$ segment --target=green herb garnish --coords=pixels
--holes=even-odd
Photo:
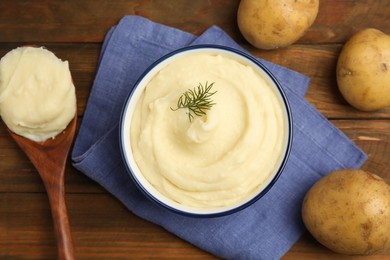
[[[189,109],[187,113],[190,123],[195,116],[201,116],[206,115],[206,111],[211,109],[212,106],[216,104],[210,97],[218,91],[212,92],[211,91],[212,86],[213,88],[214,82],[209,85],[207,81],[204,87],[201,83],[196,87],[193,90],[189,89],[180,96],[177,103],[177,108],[173,109],[172,106],[170,110],[175,111],[179,109],[186,108]]]

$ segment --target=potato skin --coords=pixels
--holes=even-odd
[[[313,23],[317,15],[319,7],[319,0],[275,0],[271,1],[265,0],[241,0],[238,10],[237,17],[238,26],[242,34],[247,41],[254,46],[261,49],[273,49],[281,47],[285,47],[296,41],[303,36],[306,31]]]
[[[357,170],[347,169],[332,172],[315,183],[305,196],[302,207],[302,217],[305,225],[314,238],[334,252],[351,255],[365,255],[383,252],[390,249],[390,186],[387,184],[378,176],[362,170]]]
[[[390,106],[390,36],[376,29],[369,28],[361,31],[352,36],[345,44],[339,56],[336,69],[338,86],[341,93],[348,103],[357,109],[364,111],[374,111],[385,107]]]

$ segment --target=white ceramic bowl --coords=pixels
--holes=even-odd
[[[131,177],[140,190],[151,200],[161,206],[180,214],[195,217],[213,217],[227,215],[241,210],[255,202],[267,193],[275,183],[281,174],[287,162],[291,148],[292,142],[292,119],[291,110],[285,94],[279,83],[269,70],[257,60],[243,52],[231,48],[214,45],[195,45],[197,46],[186,47],[170,53],[161,58],[151,65],[141,76],[134,86],[132,91],[127,98],[122,112],[120,124],[120,145],[123,158],[125,164]],[[178,203],[160,193],[156,188],[151,185],[143,175],[136,163],[133,156],[130,137],[130,128],[134,109],[148,82],[163,68],[168,64],[187,55],[195,54],[193,53],[201,53],[225,55],[242,63],[250,66],[266,80],[272,86],[284,109],[283,113],[285,118],[286,126],[284,140],[285,138],[283,151],[271,177],[266,184],[259,188],[256,194],[248,198],[238,205],[228,207],[204,209],[192,208]]]

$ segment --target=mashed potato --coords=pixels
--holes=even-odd
[[[25,47],[21,47],[13,50],[6,54],[0,61],[0,114],[9,129],[15,133],[35,141],[44,141],[49,138],[53,138],[58,134],[63,131],[76,114],[76,101],[75,90],[67,61],[62,61],[56,57],[53,53],[43,48]]]
[[[286,136],[287,122],[283,106],[275,91],[266,80],[251,68],[231,58],[221,55],[201,54],[197,53],[183,57],[166,66],[150,80],[137,104],[133,115],[130,132],[131,145],[135,160],[140,170],[147,180],[163,195],[183,205],[199,208],[222,207],[234,205],[248,199],[269,182],[279,164],[286,145]],[[211,97],[215,105],[203,116],[196,116],[190,121],[186,109],[171,110],[177,106],[177,100],[184,92],[201,84],[204,85],[213,83],[212,91],[218,91]]]

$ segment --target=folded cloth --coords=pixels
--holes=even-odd
[[[358,168],[366,159],[366,155],[303,98],[310,80],[302,75],[264,60],[260,60],[279,80],[286,93],[292,109],[293,121],[293,145],[290,157],[283,173],[274,186],[264,197],[242,211],[226,216],[208,219],[193,218],[177,214],[158,206],[147,199],[135,186],[126,170],[120,155],[118,122],[123,105],[136,80],[149,65],[165,54],[182,47],[195,44],[218,44],[242,50],[226,33],[215,25],[198,37],[180,30],[159,24],[137,16],[126,16],[114,27],[109,31],[103,44],[96,76],[86,109],[72,153],[73,165],[116,197],[133,213],[161,226],[185,240],[219,257],[229,259],[280,259],[305,231],[301,220],[300,211],[303,197],[312,184],[327,173],[340,168]]]

